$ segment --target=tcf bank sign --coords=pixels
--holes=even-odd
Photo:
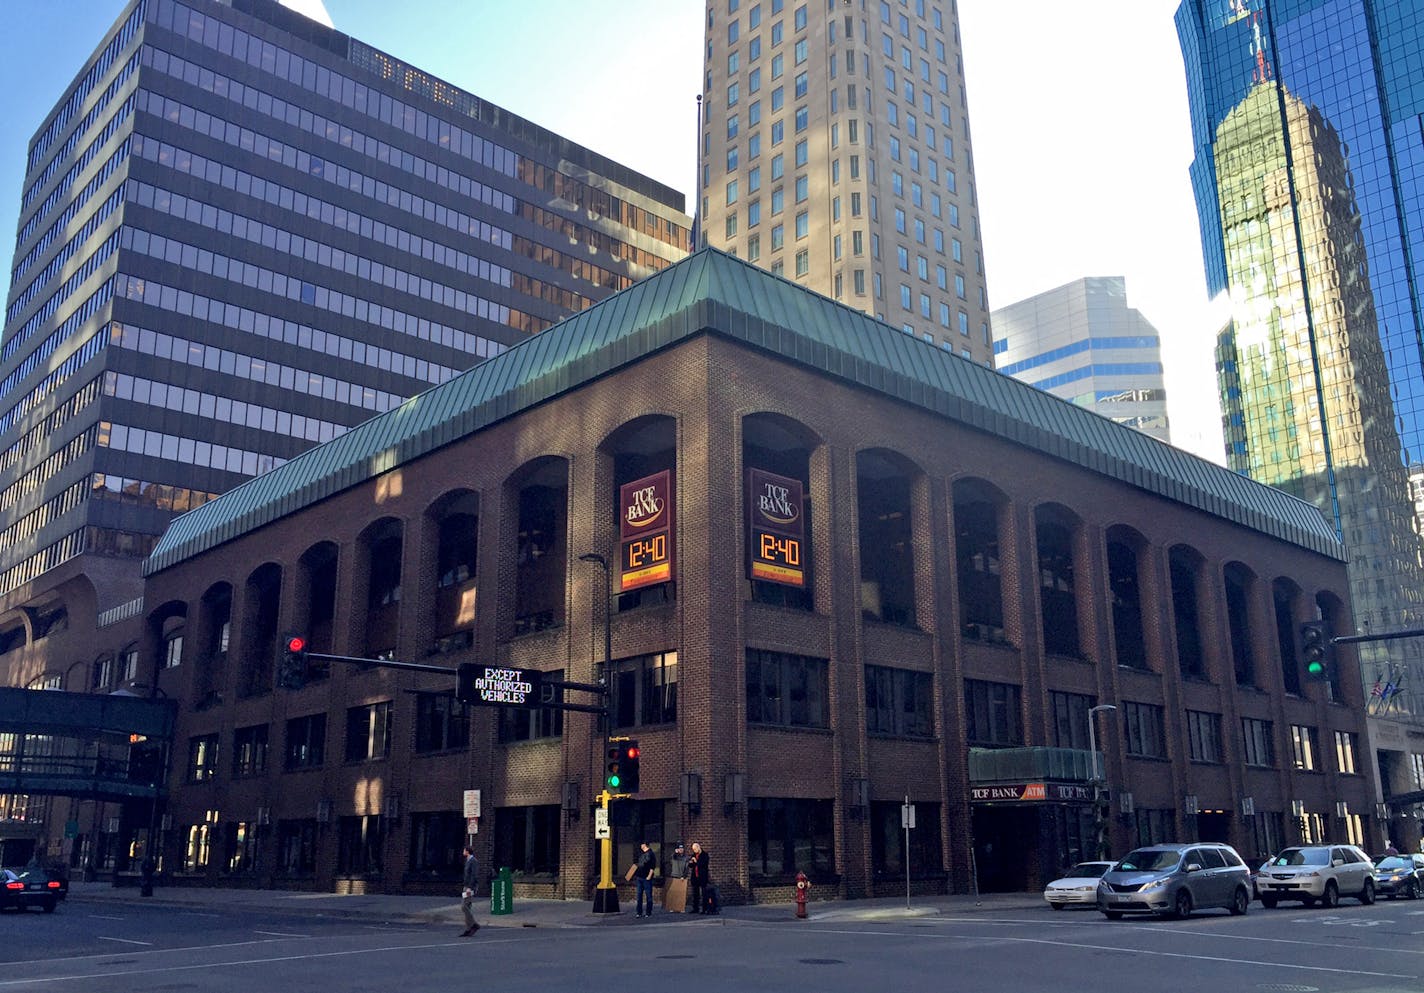
[[[670,581],[673,573],[674,555],[672,522],[674,517],[673,475],[670,469],[623,485],[620,489],[619,509],[621,550],[620,591],[625,592]]]
[[[804,507],[802,483],[798,480],[752,468],[747,470],[747,520],[749,575],[751,579],[802,587],[806,584]]]

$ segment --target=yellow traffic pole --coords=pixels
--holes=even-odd
[[[596,890],[593,913],[618,913],[619,909],[612,867],[613,850],[610,830],[607,836],[600,839],[600,878]],[[613,796],[605,789],[597,797],[601,805],[605,825],[609,823],[608,818],[609,802]]]

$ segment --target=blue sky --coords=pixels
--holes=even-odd
[[[990,302],[1002,306],[1084,276],[1125,276],[1129,301],[1162,332],[1174,443],[1220,461],[1215,403],[1190,402],[1216,394],[1211,367],[1212,338],[1224,315],[1206,302],[1197,227],[1187,174],[1191,153],[1183,71],[1172,19],[1178,0],[1135,0],[1106,7],[1062,0],[958,0]],[[695,171],[696,95],[700,88],[704,0],[325,0],[337,29],[665,183],[692,199]],[[7,0],[7,30],[0,38],[0,89],[9,99],[0,126],[0,228],[11,256],[26,147],[35,130],[124,7],[122,0]]]

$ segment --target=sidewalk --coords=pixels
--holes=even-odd
[[[226,912],[238,910],[309,914],[386,923],[464,927],[458,898],[373,894],[351,895],[237,888],[156,886],[153,897],[143,898],[136,887],[114,887],[108,883],[71,881],[69,894],[60,911],[93,910],[113,904],[179,907]],[[941,915],[950,916],[996,911],[1049,912],[1039,893],[925,896],[912,898],[908,910],[904,898],[810,902],[807,919],[814,921],[857,920],[888,920]],[[490,916],[487,901],[482,897],[476,917],[483,926],[564,928],[573,927],[638,925],[631,901],[620,903],[620,914],[592,914],[592,900],[566,901],[515,898],[511,915]],[[726,906],[716,917],[658,912],[657,922],[704,926],[716,923],[794,921],[794,903]]]

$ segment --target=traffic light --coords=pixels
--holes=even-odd
[[[1301,646],[1301,661],[1304,668],[1306,679],[1310,681],[1327,681],[1330,677],[1330,645],[1324,622],[1316,620],[1302,623],[1300,630]]]
[[[639,787],[639,770],[640,750],[636,739],[623,738],[610,740],[607,750],[607,759],[605,773],[605,786],[610,793],[636,793]]]
[[[302,634],[289,633],[283,637],[280,647],[281,651],[278,682],[281,687],[292,689],[300,689],[306,684],[308,672],[308,641]]]

